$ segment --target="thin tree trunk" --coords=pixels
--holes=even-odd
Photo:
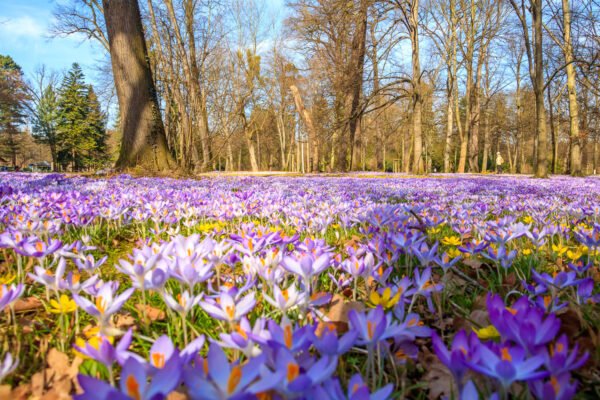
[[[569,108],[571,147],[570,157],[571,159],[571,168],[570,172],[572,176],[582,176],[582,159],[579,126],[578,108],[575,79],[575,70],[573,62],[573,55],[571,39],[571,15],[569,5],[569,0],[562,0],[563,20],[563,34],[564,40],[563,51],[566,65]]]

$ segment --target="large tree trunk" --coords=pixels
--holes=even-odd
[[[355,168],[356,161],[355,147],[360,144],[356,134],[358,129],[360,129],[360,123],[362,118],[360,109],[363,81],[364,62],[366,49],[367,15],[367,10],[368,0],[361,0],[360,5],[358,22],[352,43],[350,59],[350,70],[348,75],[350,87],[350,93],[348,101],[350,107],[347,111],[349,118],[350,163],[348,165],[348,169]]]
[[[165,170],[171,168],[174,164],[169,153],[167,143],[149,63],[139,7],[137,0],[103,0],[104,15],[108,34],[113,74],[119,102],[123,132],[120,153],[115,167],[122,169],[141,167],[147,170]]]
[[[575,80],[575,69],[573,63],[573,55],[571,39],[571,15],[569,5],[569,0],[562,0],[563,20],[563,34],[564,40],[563,51],[566,65],[568,98],[569,102],[570,134],[571,140],[571,150],[570,154],[571,162],[571,168],[570,172],[572,176],[582,176],[582,160],[579,127],[578,107]]]

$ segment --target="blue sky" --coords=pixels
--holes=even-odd
[[[53,21],[52,11],[55,6],[55,2],[50,0],[0,0],[0,54],[9,55],[20,65],[26,74],[26,78],[31,79],[35,70],[38,65],[45,64],[47,69],[59,72],[63,72],[69,69],[72,63],[77,62],[82,66],[88,82],[94,83],[98,61],[103,58],[103,49],[80,34],[62,38],[51,38],[48,33]]]

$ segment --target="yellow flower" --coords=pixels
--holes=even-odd
[[[440,228],[437,228],[433,227],[428,230],[428,233],[434,235],[432,234],[436,234],[440,232]]]
[[[99,335],[100,327],[91,328],[84,332],[84,334],[88,340],[87,341],[81,337],[77,337],[75,341],[75,345],[81,348],[85,348],[87,343],[96,349],[99,349],[99,346],[102,340],[108,340],[112,345],[114,342],[114,338],[111,336],[108,337]],[[88,359],[89,357],[81,353],[74,348],[74,354],[84,359]]]
[[[530,216],[526,216],[523,218],[523,222],[526,224],[530,224],[534,223],[534,219]]]
[[[560,256],[562,256],[568,249],[568,248],[559,244],[560,245],[552,245],[552,250]]]
[[[449,236],[451,237],[445,236],[441,241],[441,243],[445,245],[458,246],[462,244],[462,242],[459,237],[453,236]]]
[[[450,258],[455,258],[463,254],[456,248],[450,248],[447,253]]]
[[[489,326],[478,330],[474,328],[473,329],[473,330],[477,335],[480,339],[487,340],[491,339],[495,340],[500,338],[500,335],[496,328],[492,325]]]
[[[8,275],[4,277],[1,277],[0,280],[0,285],[8,285],[12,283],[15,280],[16,276],[17,275],[11,275],[13,276]]]
[[[56,314],[63,313],[70,313],[76,310],[77,306],[74,300],[70,299],[67,295],[63,294],[60,297],[60,304],[54,299],[50,299],[50,305],[51,307],[49,311]]]
[[[580,257],[581,259],[582,254],[580,251],[574,252],[573,252],[570,250],[568,250],[567,253],[567,257],[572,260],[574,261],[579,259]]]
[[[522,254],[526,255],[530,255],[532,252],[532,250],[527,248],[522,250]]]
[[[369,297],[371,307],[377,307],[375,306],[380,305],[385,309],[393,307],[400,299],[400,291],[393,297],[391,297],[391,290],[389,287],[384,290],[382,296],[376,291],[372,292]]]

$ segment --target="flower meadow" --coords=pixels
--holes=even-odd
[[[376,175],[289,177],[214,176],[202,179],[136,178],[127,175],[100,177],[9,173],[0,175],[0,378],[2,398],[151,399],[389,399],[393,398],[504,399],[600,398],[600,269],[600,180],[560,178],[535,180],[518,177],[450,176],[417,177]]]

